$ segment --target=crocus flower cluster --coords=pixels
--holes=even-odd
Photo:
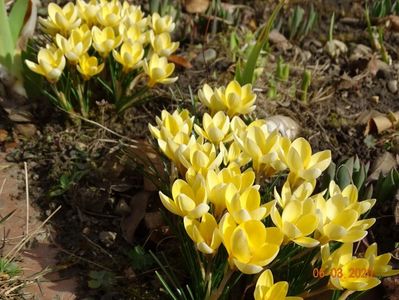
[[[174,64],[168,62],[168,58],[178,47],[180,43],[171,41],[170,32],[176,27],[171,16],[161,16],[156,13],[150,16],[145,16],[140,7],[116,0],[109,1],[101,0],[92,0],[88,2],[77,0],[76,4],[68,2],[63,8],[52,2],[48,6],[48,18],[39,20],[45,31],[50,37],[50,43],[38,51],[37,63],[26,60],[27,66],[33,71],[43,76],[51,83],[58,82],[65,68],[69,66],[76,69],[85,81],[103,72],[106,60],[113,58],[121,67],[122,72],[127,76],[133,72],[146,74],[148,79],[147,84],[151,87],[158,83],[167,84],[176,81],[178,77],[171,77],[174,70]]]
[[[352,184],[341,190],[332,180],[328,190],[321,193],[314,193],[317,179],[331,162],[331,154],[329,150],[314,153],[307,139],[299,138],[292,141],[276,130],[270,130],[265,120],[257,119],[247,123],[242,116],[254,110],[256,97],[250,85],[241,86],[238,82],[232,81],[227,86],[213,89],[206,84],[198,93],[199,99],[209,110],[196,125],[188,110],[175,111],[171,114],[165,111],[156,120],[156,126],[149,125],[150,132],[157,141],[161,152],[172,161],[179,177],[173,182],[170,195],[160,192],[160,199],[167,210],[182,217],[185,229],[199,251],[207,255],[214,256],[222,245],[227,251],[230,268],[246,274],[255,274],[264,271],[258,280],[254,295],[255,299],[299,299],[295,297],[285,297],[288,290],[288,282],[274,283],[272,271],[266,267],[277,257],[281,248],[293,243],[306,248],[321,247],[326,272],[333,267],[346,269],[348,264],[357,264],[374,270],[376,276],[385,276],[398,273],[388,268],[389,254],[377,256],[375,246],[368,250],[364,259],[352,258],[352,244],[367,236],[367,230],[376,220],[361,218],[375,203],[375,199],[359,201],[357,188]],[[332,288],[362,290],[374,287],[378,280],[375,276],[364,281],[358,277],[356,283],[344,277],[332,282]],[[275,188],[273,199],[262,199],[261,186],[268,183],[269,178],[278,174],[288,174],[281,188]],[[329,257],[330,243],[343,242],[342,247]],[[347,251],[344,257],[339,251]]]

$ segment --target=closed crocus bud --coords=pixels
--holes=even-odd
[[[288,287],[289,287],[288,282],[284,281],[279,281],[281,282],[274,283],[274,279],[271,270],[267,269],[261,274],[256,283],[254,294],[254,299],[257,300],[301,300],[304,298],[298,297],[287,297]]]
[[[367,229],[371,227],[375,222],[374,218],[359,220],[360,215],[365,212],[364,208],[366,207],[371,208],[370,202],[366,200],[359,203],[357,201],[351,202],[350,198],[341,192],[338,186],[332,181],[329,188],[330,198],[326,201],[321,194],[315,195],[314,198],[319,214],[319,225],[315,237],[323,244],[324,244],[330,241],[338,241],[344,243],[351,243],[356,242],[364,238],[367,234]],[[353,185],[350,189],[354,189]]]
[[[168,63],[167,58],[163,57],[159,57],[156,53],[153,53],[149,62],[145,59],[143,64],[144,72],[149,76],[148,86],[151,87],[158,83],[165,84],[169,84],[175,82],[177,79],[177,77],[170,77],[174,71],[175,65],[172,63]]]
[[[205,213],[201,218],[200,222],[194,219],[188,217],[184,217],[184,226],[187,233],[196,245],[198,250],[205,254],[212,254],[216,252],[220,245],[222,241],[221,236],[219,232],[218,225],[213,215],[209,213]]]
[[[184,217],[186,216],[194,219],[202,217],[209,210],[209,206],[207,203],[207,197],[204,178],[199,174],[188,182],[178,179],[173,183],[172,190],[172,199],[160,192],[159,191],[160,198],[165,208],[174,214]]]
[[[50,3],[48,6],[48,19],[40,19],[41,24],[45,27],[45,30],[49,33],[54,35],[58,32],[65,36],[67,36],[71,30],[78,27],[81,23],[81,19],[79,18],[78,11],[74,4],[72,2],[68,2],[63,8],[54,3]]]
[[[173,18],[169,15],[161,17],[158,13],[153,13],[151,17],[151,26],[155,34],[160,34],[164,32],[169,32],[169,33],[173,31],[175,27],[175,23],[173,22]]]
[[[116,36],[114,30],[110,27],[106,27],[102,30],[95,26],[92,28],[92,32],[93,46],[97,52],[99,52],[102,57],[107,57],[110,52],[115,48],[116,48],[120,45],[122,41],[122,37],[120,36]]]
[[[223,243],[229,255],[229,262],[231,267],[237,267],[243,274],[255,274],[261,272],[264,266],[272,262],[279,252],[280,246],[283,240],[283,236],[280,230],[275,227],[267,227],[260,221],[253,220],[247,221],[238,225],[235,222],[233,217],[227,212],[222,218],[219,224],[219,227]]]
[[[228,116],[223,112],[221,111],[217,113],[212,117],[206,113],[203,116],[202,129],[199,125],[194,125],[195,131],[204,138],[209,141],[215,144],[219,144],[221,142],[229,142],[232,138],[232,134],[230,134],[230,121]]]
[[[85,1],[81,0],[77,0],[76,3],[76,7],[77,5],[79,15],[82,20],[84,20],[87,25],[87,26],[91,27],[98,24],[97,18],[96,16],[100,8],[100,6],[97,2],[97,0],[90,0],[87,4]]]
[[[77,28],[72,30],[71,34],[68,39],[67,39],[59,34],[56,35],[56,44],[62,51],[68,60],[73,64],[77,64],[78,60],[83,54],[87,52],[91,45],[91,32],[87,26],[88,25],[84,25],[80,28]]]
[[[120,2],[116,0],[111,0],[113,1],[103,3],[98,11],[96,15],[98,23],[102,25],[104,27],[114,27],[118,26],[120,22],[122,17],[121,14],[121,7]]]
[[[123,66],[123,70],[124,72],[128,72],[136,68],[141,66],[142,59],[144,55],[144,51],[143,47],[141,43],[136,42],[131,44],[129,43],[123,43],[118,53],[116,50],[113,50],[113,56],[117,62],[121,64]]]
[[[89,80],[92,77],[98,74],[102,71],[104,67],[104,63],[99,64],[98,61],[97,57],[93,56],[90,56],[86,53],[80,57],[79,62],[77,66],[77,69],[82,75],[85,80]]]
[[[276,206],[272,208],[271,215],[273,222],[282,232],[285,236],[286,242],[292,241],[300,246],[308,248],[316,247],[319,243],[319,241],[308,236],[314,232],[318,225],[318,218],[315,205],[311,198],[307,198],[306,200],[290,200],[284,209],[281,216]]]
[[[154,35],[152,31],[150,34],[150,38],[153,51],[156,53],[160,56],[165,56],[167,57],[171,55],[179,47],[179,43],[177,42],[173,42],[172,43],[170,34],[168,32],[164,32],[158,35]]]
[[[48,47],[40,49],[38,56],[38,64],[32,62],[28,60],[25,60],[26,65],[34,72],[46,77],[47,80],[52,83],[57,82],[63,71],[65,66],[66,62],[65,58],[61,50],[49,45],[46,46]]]
[[[330,283],[334,288],[339,290],[346,289],[352,291],[363,291],[371,289],[381,283],[381,282],[376,276],[373,271],[372,266],[367,258],[357,258],[353,256],[353,243],[344,243],[336,250],[331,255],[328,243],[321,248],[322,264],[321,268],[325,275],[326,276],[330,275]]]

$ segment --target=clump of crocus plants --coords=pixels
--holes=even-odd
[[[173,42],[170,35],[175,26],[171,16],[160,16],[157,12],[147,17],[143,12],[140,7],[116,0],[109,1],[99,0],[91,0],[87,2],[77,0],[76,4],[68,2],[63,8],[52,2],[48,6],[48,18],[40,20],[44,33],[48,36],[48,43],[38,51],[37,63],[26,60],[27,66],[33,71],[43,76],[51,83],[50,87],[52,91],[48,95],[58,107],[68,112],[75,113],[80,112],[84,117],[88,117],[90,105],[93,101],[93,93],[101,91],[102,97],[106,94],[108,100],[114,104],[118,112],[122,112],[127,108],[146,99],[146,92],[157,84],[170,84],[178,79],[172,76],[175,67],[173,63],[169,63],[167,59],[179,46],[179,42]]]
[[[331,152],[327,150],[314,153],[308,141],[302,137],[292,140],[267,125],[263,119],[250,120],[248,114],[254,110],[256,97],[250,84],[242,86],[234,80],[225,87],[213,88],[206,84],[198,93],[199,100],[209,111],[197,120],[186,109],[169,112],[163,111],[161,117],[157,117],[155,126],[149,125],[152,136],[157,140],[160,150],[171,162],[171,188],[158,192],[165,208],[173,214],[184,230],[177,234],[183,244],[187,237],[192,241],[192,255],[185,253],[192,260],[191,279],[199,281],[180,288],[164,279],[165,288],[174,299],[179,299],[178,295],[189,295],[186,299],[222,299],[230,294],[235,283],[248,275],[247,286],[252,287],[253,295],[256,300],[301,299],[311,295],[317,295],[329,289],[334,290],[333,297],[345,299],[352,294],[368,290],[380,284],[381,277],[399,274],[399,270],[393,270],[389,263],[391,254],[377,255],[377,245],[373,244],[368,247],[363,257],[354,256],[354,245],[366,236],[375,219],[365,217],[375,203],[375,199],[359,200],[357,187],[351,184],[341,190],[335,182],[331,181],[327,190],[315,192],[317,180],[331,163]]]

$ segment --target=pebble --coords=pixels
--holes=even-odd
[[[197,56],[198,63],[209,63],[216,59],[217,55],[217,53],[214,49],[210,48],[201,53]]]
[[[117,234],[117,233],[109,231],[102,231],[101,233],[100,231],[99,237],[100,241],[107,247],[111,246],[115,241]]]
[[[398,81],[396,80],[390,80],[388,83],[388,88],[391,93],[396,93],[398,90]]]

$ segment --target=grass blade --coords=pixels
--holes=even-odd
[[[9,17],[8,17],[11,34],[13,41],[13,47],[15,48],[18,38],[24,23],[24,17],[26,13],[28,6],[29,0],[17,0],[14,4],[11,10]]]
[[[4,66],[9,70],[11,69],[13,61],[14,49],[13,45],[13,41],[11,32],[6,11],[5,2],[4,0],[0,0],[0,63]]]

